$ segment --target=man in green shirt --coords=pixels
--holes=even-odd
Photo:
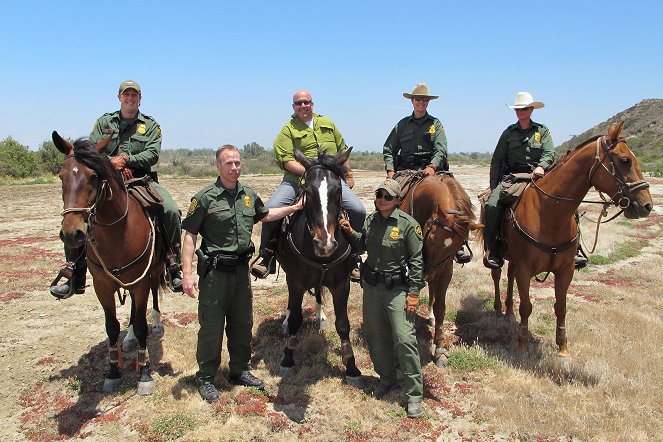
[[[434,174],[438,171],[448,171],[449,167],[447,159],[447,140],[444,127],[438,119],[430,115],[427,110],[430,101],[439,98],[439,96],[431,95],[428,86],[424,83],[419,83],[413,88],[412,93],[403,93],[403,96],[411,101],[413,108],[412,114],[402,119],[395,125],[384,144],[383,153],[387,178],[392,178],[396,172],[408,170],[421,170],[424,177]],[[466,244],[456,253],[455,259],[458,263],[463,264],[470,262],[472,255],[465,250]]]
[[[227,346],[230,357],[229,366],[229,381],[233,384],[264,389],[263,381],[252,375],[250,369],[251,344],[253,319],[252,310],[252,292],[248,266],[248,262],[254,250],[251,235],[254,224],[260,221],[267,222],[278,220],[302,208],[302,200],[291,206],[268,209],[252,189],[238,181],[241,171],[241,160],[237,147],[230,145],[224,145],[216,151],[215,162],[219,176],[215,183],[205,187],[193,197],[186,217],[183,222],[184,236],[182,261],[184,274],[183,291],[194,299],[196,290],[200,288],[198,315],[200,325],[196,355],[199,366],[196,379],[201,397],[209,403],[219,400],[219,394],[213,382],[221,361],[221,351],[224,328],[227,336]],[[198,253],[198,281],[193,275],[192,262],[198,234],[202,237],[201,249]]]
[[[292,107],[294,112],[289,122],[284,125],[274,142],[274,156],[276,164],[286,172],[281,183],[266,203],[267,208],[276,208],[291,204],[295,200],[300,181],[306,168],[293,157],[295,149],[299,150],[308,158],[316,159],[319,152],[325,152],[330,155],[334,155],[339,151],[344,152],[348,148],[339,130],[329,118],[312,112],[314,105],[311,94],[305,90],[299,90],[294,94]],[[354,185],[353,176],[348,159],[345,165],[349,171],[342,181],[342,207],[347,211],[350,222],[355,229],[360,229],[364,222],[366,211],[364,206],[351,189]],[[260,252],[261,260],[253,264],[251,272],[255,277],[264,278],[273,270],[273,252],[268,246],[268,242],[272,239],[276,223],[264,223],[262,226]],[[358,278],[358,269],[353,272],[353,277]]]
[[[151,117],[140,112],[139,108],[142,96],[140,85],[131,79],[120,83],[118,95],[120,110],[102,115],[95,123],[89,138],[92,143],[106,145],[105,150],[115,168],[123,174],[125,180],[151,175],[153,179],[152,183],[163,199],[163,211],[158,213],[174,255],[169,258],[168,266],[171,288],[176,291],[181,291],[182,278],[179,264],[181,251],[181,219],[179,209],[169,192],[156,181],[156,173],[151,170],[158,163],[162,139],[162,132],[158,123]],[[50,287],[51,294],[61,300],[75,293],[84,293],[87,266],[84,247],[73,249],[64,248],[69,268],[73,268],[73,274],[65,283]]]

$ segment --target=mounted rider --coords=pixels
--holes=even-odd
[[[405,176],[411,176],[422,178],[438,173],[444,173],[449,171],[447,148],[447,140],[444,127],[439,120],[428,113],[427,108],[430,101],[440,97],[430,94],[428,86],[424,83],[418,83],[410,93],[404,92],[403,96],[411,101],[413,108],[412,114],[402,119],[395,125],[384,144],[383,153],[387,178],[395,178],[401,186],[405,186]],[[471,262],[472,255],[465,250],[466,244],[456,254],[455,261],[462,264]],[[407,194],[408,188],[404,188],[402,192]]]
[[[515,173],[531,173],[532,180],[542,177],[555,161],[555,151],[551,133],[545,125],[532,121],[531,116],[534,109],[540,109],[544,107],[544,102],[535,101],[529,92],[518,92],[514,105],[506,105],[516,111],[517,122],[508,126],[503,132],[500,137],[492,157],[490,169],[490,195],[485,203],[484,242],[486,248],[484,260],[484,265],[489,268],[500,268],[503,264],[503,259],[500,255],[497,240],[498,229],[504,206],[499,200],[503,184],[503,178],[507,175]],[[576,268],[583,268],[588,262],[578,244],[578,252],[575,257]]]
[[[159,184],[157,174],[152,168],[158,163],[162,139],[162,132],[158,123],[151,117],[140,112],[139,108],[142,96],[139,84],[132,80],[121,82],[118,93],[118,99],[121,105],[120,110],[102,115],[95,123],[89,138],[98,146],[105,146],[105,151],[114,167],[121,173],[126,181],[133,178],[150,177],[151,183],[163,199],[162,210],[157,210],[157,215],[165,231],[166,248],[169,249],[167,266],[169,273],[169,284],[174,291],[182,291],[182,278],[180,262],[181,252],[181,218],[179,209],[169,192]],[[67,263],[50,288],[51,294],[59,299],[67,298],[75,293],[80,294],[84,293],[87,267],[85,247],[70,249],[65,246],[65,256]],[[68,279],[63,284],[55,285],[62,276]]]

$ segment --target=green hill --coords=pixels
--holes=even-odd
[[[623,132],[627,139],[627,143],[639,160],[643,171],[654,173],[658,176],[663,176],[663,99],[645,99],[639,103],[619,113],[579,135],[573,137],[556,148],[558,157],[579,144],[594,136],[606,134],[610,124],[625,121]]]

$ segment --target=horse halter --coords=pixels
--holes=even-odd
[[[630,206],[631,202],[630,196],[635,192],[648,188],[650,183],[644,180],[640,180],[633,182],[628,182],[623,175],[615,165],[615,161],[612,155],[612,151],[619,143],[624,142],[624,138],[617,138],[609,144],[605,135],[596,139],[596,154],[595,156],[596,162],[589,171],[589,177],[590,185],[594,175],[601,165],[614,179],[618,189],[608,202],[599,191],[601,198],[608,203],[611,203],[623,210]],[[610,169],[603,163],[606,156],[610,163]],[[600,153],[602,149],[606,154],[600,159]]]

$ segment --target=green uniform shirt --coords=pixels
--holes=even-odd
[[[419,169],[431,164],[439,170],[447,169],[447,139],[443,126],[438,119],[427,113],[421,118],[415,119],[413,114],[400,120],[392,130],[383,147],[383,153],[385,164],[385,170]]]
[[[243,255],[252,245],[251,235],[254,224],[260,221],[269,211],[260,198],[252,189],[238,182],[236,191],[226,189],[222,184],[218,177],[216,183],[206,186],[193,197],[186,217],[182,223],[182,228],[195,235],[200,234],[202,238],[201,249],[208,255],[219,253]]]
[[[387,219],[383,218],[378,210],[367,217],[362,232],[355,232],[354,242],[357,246],[358,252],[367,251],[366,265],[377,272],[400,272],[404,267],[408,269],[409,282],[408,287],[408,293],[418,293],[425,285],[423,278],[423,271],[424,267],[422,250],[423,246],[422,233],[420,226],[414,218],[397,208],[396,208]]]
[[[120,131],[120,110],[112,113],[107,113],[100,117],[95,123],[89,138],[91,142],[96,143],[111,134],[111,139],[106,149],[106,153],[113,158],[121,153],[125,153],[129,156],[128,165],[130,169],[142,172],[137,175],[143,175],[150,172],[152,166],[156,165],[159,159],[162,137],[161,128],[153,118],[139,112],[133,125]]]
[[[307,158],[316,159],[318,155],[318,149],[330,155],[336,155],[338,151],[345,152],[347,146],[339,130],[329,118],[313,113],[314,130],[294,115],[289,122],[284,125],[274,141],[274,157],[277,165],[284,170],[283,163],[295,160],[294,153],[295,149],[300,150]],[[300,177],[288,171],[285,171],[284,179],[297,183]]]
[[[555,152],[551,133],[545,125],[531,121],[530,128],[522,131],[518,122],[507,127],[500,137],[491,160],[490,175],[490,188],[494,189],[502,179],[505,174],[512,173],[521,173],[532,172],[538,165],[548,170],[555,161]]]

